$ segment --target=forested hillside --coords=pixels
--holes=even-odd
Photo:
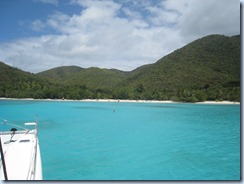
[[[51,80],[42,78],[38,76],[28,72],[23,71],[17,68],[11,67],[7,65],[2,62],[0,62],[0,97],[15,98],[56,98],[57,96],[57,91],[67,88],[60,84],[55,83]]]
[[[113,69],[102,69],[93,67],[91,68],[85,69],[79,72],[75,73],[74,73],[70,76],[62,79],[64,83],[70,84],[77,85],[81,84],[86,86],[91,89],[102,88],[111,89],[117,86],[117,84],[121,83],[126,77],[126,72],[121,71]]]
[[[45,76],[45,77],[54,79],[58,80],[62,80],[73,75],[75,73],[77,73],[85,69],[82,68],[77,66],[63,66],[61,67],[54,68],[43,72],[38,73],[37,75],[41,76]]]
[[[194,101],[217,100],[239,100],[240,96],[240,36],[228,37],[217,35],[212,35],[197,40],[180,49],[177,50],[161,59],[154,64],[140,67],[137,69],[131,72],[131,77],[127,79],[124,83],[127,87],[127,91],[130,89],[139,89],[139,98],[148,98],[164,100],[171,99],[178,101]]]
[[[50,98],[83,99],[88,98],[95,99],[99,98],[122,99],[164,100],[192,102],[211,100],[220,100],[240,101],[240,36],[229,37],[221,35],[211,35],[206,37],[199,39],[177,50],[157,61],[156,63],[142,66],[130,72],[124,72],[119,70],[111,69],[90,68],[86,69],[75,66],[60,67],[52,69],[36,74],[32,74],[6,65],[0,62],[0,97],[31,98]]]

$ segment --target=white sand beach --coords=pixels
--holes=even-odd
[[[130,102],[139,103],[186,103],[184,102],[176,102],[168,100],[166,101],[150,100],[123,100],[107,99],[83,99],[85,100],[80,100],[78,101],[91,102],[123,102],[132,103]],[[194,104],[240,104],[240,102],[223,101],[205,101],[203,102],[198,102]]]
[[[72,101],[89,102],[114,102],[131,103],[186,103],[184,102],[176,102],[168,100],[164,101],[152,100],[130,100],[112,99],[86,99],[80,100],[62,99],[42,99],[24,98],[20,98],[22,99],[16,98],[0,98],[0,100],[28,100],[45,101]],[[240,102],[222,101],[206,101],[202,102],[197,102],[194,104],[240,104]]]
[[[169,101],[165,101],[149,100],[129,100],[113,99],[83,99],[85,100],[80,100],[78,101],[91,102],[118,102],[129,103],[133,103],[131,102],[136,103],[176,103],[178,102]]]
[[[236,102],[226,101],[206,101],[204,102],[197,102],[197,104],[240,104],[240,102]]]

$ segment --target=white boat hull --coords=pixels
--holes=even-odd
[[[1,162],[0,169],[0,179],[3,180],[42,180],[42,167],[41,156],[40,152],[39,143],[36,130],[35,129],[30,131],[16,131],[14,135],[11,140],[12,132],[6,133],[0,133],[3,153],[5,162],[7,179],[5,178],[4,171],[3,162]]]

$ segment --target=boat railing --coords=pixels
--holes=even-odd
[[[24,123],[25,126],[24,127],[8,121],[4,119],[0,118],[0,120],[3,120],[3,122],[0,122],[0,125],[5,125],[16,128],[18,128],[21,130],[17,130],[16,129],[15,134],[19,133],[20,134],[24,132],[32,130],[28,127],[34,126],[34,129],[36,129],[36,132],[38,127],[37,120],[36,118],[36,122],[28,122]],[[12,130],[8,131],[1,131],[0,129],[0,135],[5,135],[9,133],[12,133]]]
[[[8,135],[14,133],[11,131],[2,131],[4,132],[0,132],[0,135]],[[25,130],[21,131],[15,131],[15,134],[23,134],[28,132],[28,130]]]
[[[23,131],[29,130],[24,127],[17,124],[11,122],[5,119],[0,118],[0,120],[4,121],[2,122],[0,122],[0,125],[5,125],[11,127],[18,128]]]

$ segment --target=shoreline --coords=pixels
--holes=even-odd
[[[168,100],[164,101],[152,100],[130,100],[112,99],[86,99],[80,100],[62,99],[42,99],[24,98],[0,98],[0,100],[22,100],[39,101],[55,101],[66,102],[64,101],[71,102],[111,102],[134,103],[160,103],[164,104],[173,103],[188,103],[186,102],[176,102]],[[202,102],[197,102],[192,104],[235,104],[240,105],[240,102],[222,101],[206,101]]]

